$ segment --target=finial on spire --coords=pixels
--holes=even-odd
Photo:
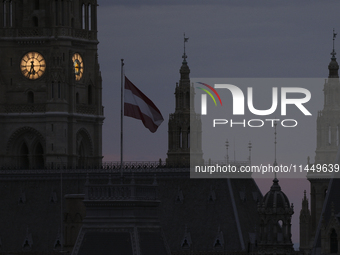
[[[248,144],[249,154],[249,163],[251,163],[251,154],[252,144],[250,140]]]
[[[229,157],[228,153],[229,143],[228,139],[227,139],[225,144],[227,153],[226,156],[226,162],[228,165],[229,161]]]
[[[185,36],[185,32],[184,34],[184,53],[182,57],[183,59],[183,63],[186,63],[186,60],[187,56],[185,50],[185,43],[189,41],[187,40],[190,38],[186,37]]]
[[[333,29],[333,50],[331,54],[332,56],[332,60],[334,58],[335,60],[336,51],[335,53],[335,48],[334,43],[335,45],[335,40],[337,33],[335,33],[334,27]]]

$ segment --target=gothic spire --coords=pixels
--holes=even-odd
[[[187,40],[190,38],[185,37],[185,32],[184,35],[184,50],[183,57],[182,55],[183,60],[182,64],[187,64],[186,57],[187,59],[187,56],[185,50],[185,43],[189,41]]]
[[[334,44],[335,44],[335,40],[337,33],[336,34],[333,28],[333,49],[331,53],[332,57],[331,56],[331,61],[328,66],[329,72],[329,77],[327,78],[339,78],[338,72],[339,66],[336,60],[335,54],[336,55]]]
[[[277,137],[276,138],[277,133],[276,130],[277,124],[276,120],[274,123],[274,138],[275,136],[274,141],[274,163],[273,165],[274,167],[278,165],[277,162],[276,157],[276,153]],[[276,178],[276,171],[275,173],[275,180]]]
[[[189,86],[190,86],[190,82],[189,77],[190,70],[187,64],[187,60],[186,62],[187,56],[185,50],[185,43],[189,41],[187,40],[190,38],[185,37],[185,32],[184,34],[184,52],[182,58],[183,58],[182,65],[180,71],[181,77],[180,82],[180,86],[186,84]]]
[[[334,44],[337,33],[335,33],[334,27],[333,30],[333,49],[331,54],[332,56],[332,61],[333,59],[336,60],[335,56],[336,54]]]

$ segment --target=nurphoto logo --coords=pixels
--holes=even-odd
[[[280,101],[280,116],[287,116],[287,105],[293,105],[306,116],[310,116],[312,115],[304,105],[311,100],[311,94],[308,89],[299,87],[280,87],[280,97],[279,94],[279,87],[272,87],[271,96],[271,104],[270,108],[264,109],[257,109],[254,105],[254,100],[253,87],[247,87],[247,106],[250,113],[257,116],[267,116],[273,114],[277,109]],[[204,88],[198,87],[196,88],[203,90],[206,94],[201,94],[201,115],[207,115],[207,95],[208,94],[214,102],[215,106],[217,105],[214,95],[216,96],[223,107],[222,101],[216,89],[222,89],[219,91],[224,92],[231,93],[232,99],[232,112],[233,116],[245,115],[245,96],[242,90],[238,86],[230,84],[214,84],[214,87],[205,83],[197,82],[209,89],[214,93],[213,95],[210,91]],[[230,127],[237,125],[253,127],[262,127],[266,123],[271,123],[272,127],[276,122],[280,123],[284,127],[294,127],[298,125],[298,121],[295,119],[252,119],[235,122],[233,119],[215,118],[213,121],[213,126],[230,124]],[[231,107],[229,101],[224,107]],[[289,97],[289,95],[293,95],[295,97]]]

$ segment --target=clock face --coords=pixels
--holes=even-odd
[[[73,66],[75,74],[76,81],[78,81],[82,78],[83,74],[83,70],[84,66],[82,58],[79,53],[75,53],[72,58]]]
[[[44,73],[46,68],[46,64],[45,60],[41,54],[37,52],[27,52],[21,60],[20,66],[22,74],[27,78],[33,80],[40,78]]]

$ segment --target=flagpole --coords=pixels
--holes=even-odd
[[[122,182],[123,174],[123,121],[124,107],[123,94],[124,90],[123,85],[124,81],[124,73],[123,69],[124,63],[124,59],[121,59],[121,129],[120,146],[120,170],[121,180]]]

